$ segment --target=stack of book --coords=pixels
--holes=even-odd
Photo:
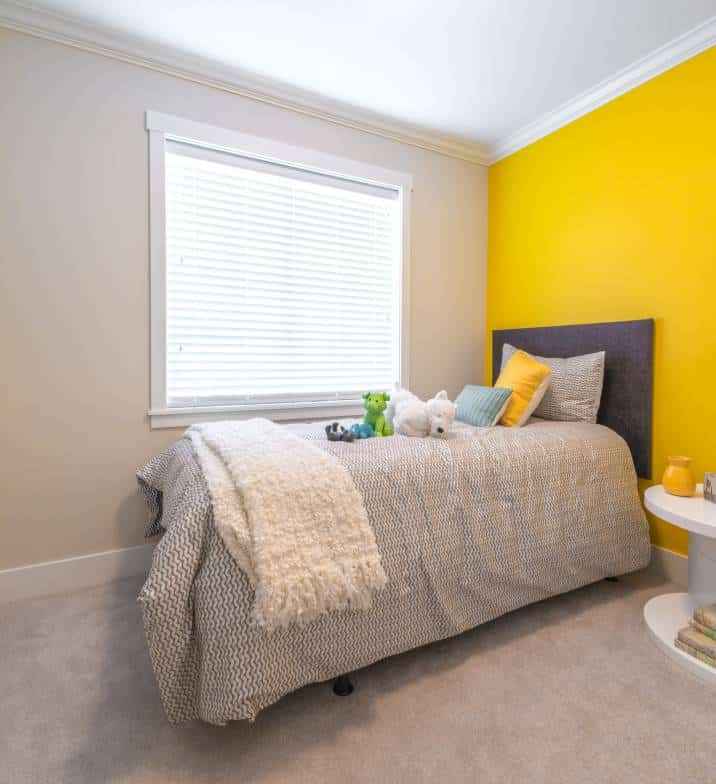
[[[716,603],[696,609],[693,614],[693,618],[689,620],[689,625],[680,630],[675,641],[676,647],[716,669]]]

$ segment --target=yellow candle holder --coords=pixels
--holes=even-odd
[[[668,458],[668,464],[664,472],[662,479],[662,484],[666,492],[673,495],[684,497],[691,497],[695,494],[696,485],[690,465],[691,463],[691,458],[684,456],[672,456]]]

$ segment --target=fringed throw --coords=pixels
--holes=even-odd
[[[308,623],[328,611],[370,608],[373,593],[385,586],[386,578],[375,539],[361,496],[347,470],[335,458],[285,428],[261,418],[246,421],[212,423],[191,427],[188,432],[204,474],[211,497],[215,524],[227,549],[250,580],[255,590],[254,615],[258,623],[269,630],[295,623]]]

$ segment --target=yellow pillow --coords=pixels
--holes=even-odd
[[[501,425],[510,427],[523,425],[529,418],[541,401],[549,384],[551,370],[548,365],[539,362],[522,350],[517,350],[510,359],[502,370],[495,383],[495,387],[509,388],[513,390],[507,406],[500,421]]]

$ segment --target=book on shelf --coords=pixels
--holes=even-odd
[[[695,621],[703,626],[716,631],[716,604],[713,604],[695,609],[693,615]]]
[[[683,642],[678,638],[675,641],[675,646],[679,649],[710,666],[716,669],[716,659],[707,655],[687,644]]]
[[[690,619],[689,622],[691,626],[701,633],[710,638],[716,641],[716,630],[708,627],[700,623],[693,619]]]
[[[678,631],[677,639],[684,644],[698,651],[716,662],[716,641],[705,635],[692,626],[687,626]]]

